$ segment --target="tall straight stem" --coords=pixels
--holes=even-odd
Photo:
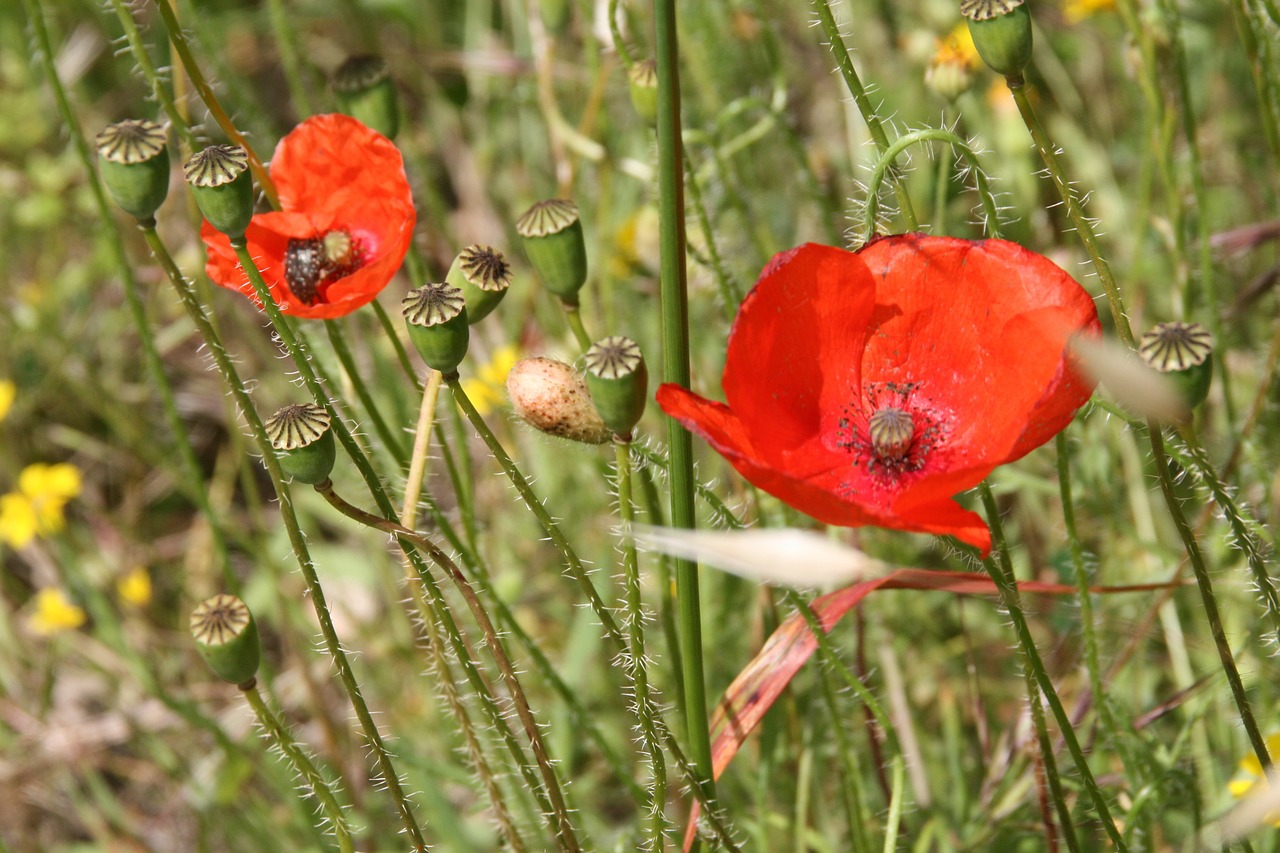
[[[683,191],[683,153],[680,135],[680,101],[675,0],[655,0],[656,59],[658,82],[658,120],[657,125],[660,228],[660,280],[664,381],[688,387],[690,378],[685,219]],[[691,756],[707,797],[715,795],[702,655],[700,600],[697,565],[692,560],[675,560],[678,635],[680,640],[686,719]],[[695,524],[691,436],[675,419],[668,419],[671,496],[671,524],[678,528],[692,528]]]

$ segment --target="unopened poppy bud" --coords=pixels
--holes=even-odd
[[[507,376],[507,391],[515,413],[533,427],[547,434],[589,444],[602,444],[609,441],[613,432],[605,423],[593,404],[590,393],[582,377],[571,365],[547,357],[536,357],[518,361]]]
[[[967,63],[944,60],[930,63],[925,73],[925,83],[928,88],[946,100],[953,101],[972,87],[974,75]]]
[[[240,598],[226,593],[211,597],[200,603],[190,616],[189,627],[199,653],[211,670],[223,680],[243,687],[252,686],[259,666],[261,654],[259,632],[250,610]]]
[[[473,325],[485,317],[501,302],[511,284],[511,268],[502,252],[488,246],[476,244],[464,248],[455,259],[446,277],[446,282],[461,290],[465,300],[468,322]]]
[[[394,139],[398,131],[400,119],[397,93],[394,82],[390,77],[388,64],[383,58],[375,55],[355,55],[343,62],[334,73],[331,84],[341,111],[390,139]]]
[[[647,367],[638,345],[628,337],[610,336],[595,343],[585,354],[586,383],[596,408],[606,425],[616,434],[622,436],[629,435],[643,414],[647,397],[648,379]]]
[[[1166,375],[1176,386],[1190,409],[1196,407],[1206,398],[1212,378],[1214,340],[1212,334],[1202,325],[1195,323],[1170,322],[1159,324],[1141,338],[1139,345],[1139,354],[1150,367]]]
[[[402,313],[405,318],[410,338],[425,363],[430,367],[446,375],[454,373],[466,354],[469,344],[469,327],[465,299],[460,289],[448,283],[429,283],[405,295],[402,301]]]
[[[658,107],[658,82],[655,59],[647,59],[634,64],[629,72],[629,93],[632,104],[638,115],[650,126],[656,126]]]
[[[962,0],[961,13],[967,20],[970,31],[979,54],[988,67],[1008,78],[1019,79],[1032,56],[1033,39],[1030,15],[1024,0]]]
[[[99,171],[108,190],[118,205],[141,222],[154,221],[155,212],[166,198],[169,186],[170,162],[166,141],[166,132],[161,124],[149,120],[125,120],[108,126],[96,136],[95,144],[99,157]]]
[[[570,200],[555,199],[538,202],[516,221],[516,231],[522,238],[527,256],[546,288],[566,303],[576,306],[578,292],[586,281],[587,269],[585,242],[577,205]]]
[[[228,236],[233,241],[242,240],[253,215],[252,179],[249,170],[247,153],[242,147],[234,145],[213,145],[194,155],[184,166],[184,175],[191,187],[200,210],[211,226]]]
[[[283,471],[297,481],[312,485],[321,483],[328,479],[334,465],[336,456],[335,443],[330,429],[331,417],[326,409],[314,403],[285,406],[272,415],[263,425]]]

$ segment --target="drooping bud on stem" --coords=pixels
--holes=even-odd
[[[212,597],[200,603],[190,616],[189,627],[200,655],[215,674],[224,680],[246,688],[254,683],[261,657],[259,633],[251,612],[242,600],[235,596],[223,593]]]
[[[1207,396],[1212,378],[1214,340],[1212,334],[1202,325],[1195,323],[1171,322],[1158,324],[1140,339],[1139,354],[1148,366],[1166,375],[1175,385],[1190,409],[1198,406]]]
[[[336,460],[336,447],[330,427],[331,421],[329,413],[321,406],[311,403],[285,406],[272,415],[263,425],[283,471],[297,481],[311,485],[319,484],[328,479]]]
[[[400,119],[398,100],[394,82],[390,76],[387,62],[381,57],[374,55],[356,55],[345,60],[334,73],[331,84],[342,112],[353,117],[390,139],[394,139],[398,131]]]
[[[1029,11],[1025,0],[962,0],[961,13],[966,18],[978,52],[988,67],[1012,81],[1020,82],[1024,70],[1032,56],[1033,38]]]
[[[108,190],[118,205],[141,222],[152,222],[156,211],[166,198],[169,186],[170,162],[166,141],[166,132],[161,124],[148,120],[125,120],[108,126],[96,136],[95,144],[99,157],[99,171]]]
[[[610,336],[595,343],[585,354],[586,382],[596,408],[604,422],[618,436],[629,436],[643,414],[647,398],[648,384],[647,367],[638,345],[628,337]]]
[[[228,236],[233,244],[242,240],[253,215],[252,180],[247,152],[239,145],[213,145],[194,155],[184,166],[184,173],[204,217],[214,228]]]
[[[656,126],[658,106],[658,82],[656,61],[652,59],[645,59],[634,64],[628,73],[630,99],[637,114],[650,126]]]
[[[503,253],[489,246],[476,244],[464,248],[455,259],[446,277],[446,282],[461,290],[465,299],[468,322],[473,325],[486,316],[501,302],[511,284],[511,268]]]
[[[577,205],[570,200],[555,199],[538,202],[517,220],[516,229],[521,238],[528,258],[547,289],[569,305],[578,305],[578,293],[586,280],[587,268],[585,241]]]
[[[448,283],[429,283],[405,295],[402,301],[402,313],[406,321],[410,338],[425,363],[430,367],[446,375],[454,373],[466,354],[469,344],[469,326],[465,299],[460,289]]]
[[[510,371],[507,378],[507,391],[516,414],[533,427],[547,434],[589,444],[602,444],[609,441],[613,432],[604,422],[592,401],[590,393],[582,377],[571,365],[546,357],[522,359]]]

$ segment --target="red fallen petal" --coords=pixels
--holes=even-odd
[[[271,167],[283,210],[255,215],[246,233],[246,245],[282,313],[305,318],[330,319],[343,316],[373,300],[397,272],[409,248],[416,216],[400,153],[390,141],[351,117],[327,114],[306,120],[279,142]],[[319,288],[317,299],[309,305],[296,297],[285,281],[285,254],[289,238],[311,239],[333,230],[347,231],[361,251],[363,265],[344,277],[327,279]],[[257,302],[257,296],[226,237],[204,223],[201,234],[208,251],[207,275],[218,285],[241,292]]]

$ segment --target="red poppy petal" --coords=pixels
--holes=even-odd
[[[867,268],[855,254],[827,246],[807,244],[773,258],[741,306],[730,334],[723,383],[727,402],[752,432],[756,441],[789,448],[807,441],[819,430],[822,413],[832,410],[859,385],[860,353],[865,342],[867,319],[874,303],[874,287]]]
[[[312,116],[280,140],[270,165],[271,175],[276,184],[282,209],[329,209],[340,204],[334,192],[342,187],[368,195],[400,198],[411,204],[411,196],[400,153],[391,141],[354,118],[339,114]]]

